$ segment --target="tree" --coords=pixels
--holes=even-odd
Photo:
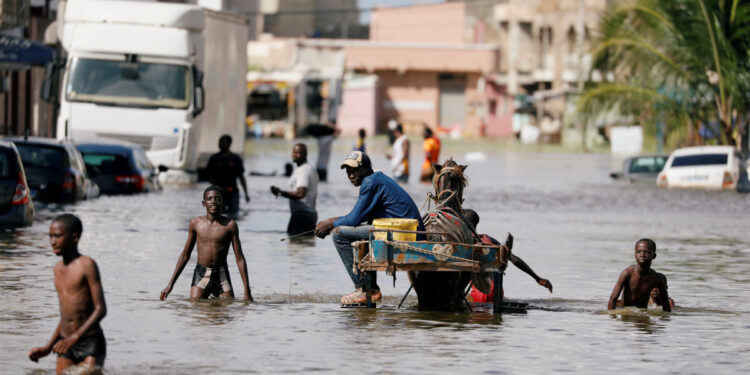
[[[599,82],[589,82],[576,108],[585,118],[616,107],[624,114],[634,115],[652,123],[660,121],[668,123],[667,132],[684,123],[689,135],[703,123],[717,121],[720,126],[720,143],[735,145],[740,142],[739,122],[745,123],[750,105],[750,0],[634,0],[617,4],[604,14],[599,25],[599,35],[592,49],[594,61],[593,71],[601,72],[605,78]]]

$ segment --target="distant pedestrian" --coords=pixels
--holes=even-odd
[[[398,123],[396,120],[390,119],[387,124],[388,130],[388,137],[389,145],[391,145],[392,146],[395,141],[394,131],[398,125]]]
[[[50,243],[54,254],[63,258],[54,266],[54,284],[58,293],[60,310],[60,320],[49,342],[43,347],[32,348],[27,355],[34,363],[51,352],[57,353],[57,374],[60,374],[71,366],[81,365],[86,373],[95,372],[96,368],[104,365],[106,354],[106,342],[100,323],[107,311],[100,275],[96,262],[89,257],[79,253],[78,245],[82,232],[82,223],[75,215],[63,214],[53,220],[49,229]]]
[[[433,177],[434,171],[432,165],[438,163],[441,145],[440,140],[434,136],[432,131],[429,127],[425,126],[423,134],[424,138],[423,147],[425,154],[425,159],[423,163],[420,180],[424,182],[431,182]]]
[[[355,145],[352,150],[353,151],[359,151],[363,153],[366,153],[366,148],[365,143],[366,133],[364,128],[360,128],[358,135],[357,141]]]
[[[166,288],[161,291],[160,300],[164,301],[171,292],[176,281],[189,261],[193,249],[197,246],[197,259],[190,290],[190,300],[196,300],[213,295],[221,299],[234,299],[234,294],[228,270],[227,259],[230,243],[233,248],[236,262],[244,287],[244,301],[253,302],[248,280],[246,261],[241,246],[238,227],[235,221],[222,215],[223,195],[219,187],[212,185],[204,190],[202,204],[206,211],[206,215],[196,217],[190,220],[189,224],[187,241],[179,257],[175,268]]]
[[[208,181],[213,185],[220,187],[224,196],[225,205],[224,210],[227,214],[236,214],[239,210],[239,191],[237,185],[238,178],[245,194],[245,201],[249,203],[250,199],[247,191],[246,180],[244,176],[244,167],[242,158],[238,155],[230,151],[232,140],[231,136],[227,135],[222,135],[219,140],[219,146],[220,152],[212,155],[209,159],[206,169]]]
[[[327,168],[329,161],[333,141],[339,135],[339,130],[336,126],[335,122],[331,122],[327,127],[330,128],[326,131],[317,136],[318,150],[318,158],[316,164],[316,168],[318,175],[320,181],[327,181]]]
[[[392,174],[395,180],[403,183],[408,182],[409,174],[409,159],[410,145],[408,137],[403,132],[402,126],[399,123],[396,127],[393,132],[396,141],[393,143],[392,152],[387,155],[391,162]]]
[[[275,186],[271,186],[271,192],[276,196],[281,196],[289,199],[289,203],[291,214],[287,229],[287,233],[291,236],[313,231],[317,222],[316,202],[318,179],[317,173],[313,169],[307,162],[307,149],[306,145],[302,143],[298,143],[293,147],[292,154],[292,160],[297,166],[292,175],[289,181],[289,186],[292,190],[284,191]]]

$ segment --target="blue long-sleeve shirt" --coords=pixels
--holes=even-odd
[[[356,226],[364,222],[371,223],[374,218],[402,218],[418,220],[418,230],[423,232],[424,226],[418,208],[406,191],[396,182],[381,172],[376,172],[364,178],[360,187],[358,200],[350,213],[334,221],[333,226]]]

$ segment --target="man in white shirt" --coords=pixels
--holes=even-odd
[[[298,143],[293,147],[292,154],[292,160],[297,166],[290,178],[289,183],[290,191],[284,191],[275,186],[271,186],[271,191],[276,197],[281,196],[289,199],[291,217],[287,229],[287,233],[291,236],[309,232],[312,236],[312,232],[315,228],[317,221],[317,213],[315,207],[316,203],[318,179],[317,173],[307,162],[307,149],[306,145],[302,143]]]
[[[401,125],[399,123],[393,131],[393,133],[396,139],[393,145],[393,152],[385,156],[390,159],[394,180],[401,183],[407,183],[409,176],[409,158],[410,146],[408,138],[404,133]]]

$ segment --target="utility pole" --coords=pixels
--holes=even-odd
[[[578,17],[576,37],[577,67],[577,87],[578,95],[583,94],[584,85],[583,78],[584,74],[583,59],[583,50],[584,48],[583,43],[585,31],[584,19],[585,15],[584,10],[584,0],[578,0],[577,4],[578,6]],[[586,143],[587,127],[587,121],[583,119],[582,126],[582,147],[584,152],[588,152]]]

